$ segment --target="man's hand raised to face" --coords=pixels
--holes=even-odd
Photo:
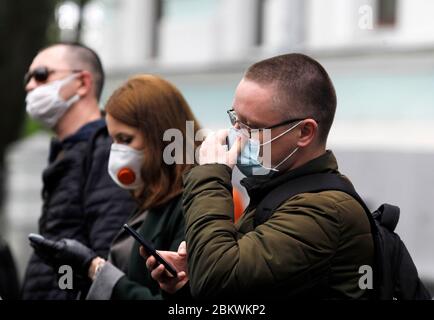
[[[199,155],[199,165],[210,164],[216,164],[214,163],[224,164],[228,166],[232,169],[237,162],[238,155],[240,154],[242,149],[247,141],[247,138],[243,136],[238,136],[233,146],[228,151],[227,139],[228,133],[227,129],[214,132],[208,135],[202,144],[200,148]]]

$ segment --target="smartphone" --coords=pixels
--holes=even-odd
[[[147,254],[150,255],[154,256],[159,263],[164,265],[167,271],[176,278],[177,277],[177,273],[174,267],[161,257],[151,243],[145,240],[142,236],[129,226],[126,224],[124,224],[123,227],[127,232],[141,244],[144,248]]]

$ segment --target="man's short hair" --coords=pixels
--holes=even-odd
[[[305,55],[296,53],[292,53],[278,56],[263,60],[254,64],[248,68],[244,76],[245,79],[261,84],[275,85],[279,93],[275,100],[279,110],[287,119],[296,118],[310,117],[318,121],[319,141],[325,143],[333,121],[335,113],[337,101],[334,87],[329,76],[323,67],[315,60]]]
[[[93,76],[95,92],[95,96],[98,101],[100,100],[105,80],[105,76],[102,64],[100,59],[98,55],[95,51],[88,47],[82,44],[74,42],[60,42],[51,45],[41,50],[42,51],[49,48],[56,46],[63,46],[67,47],[68,61],[73,69],[83,69],[89,71]]]

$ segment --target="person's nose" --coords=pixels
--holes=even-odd
[[[28,92],[32,91],[34,89],[39,85],[37,83],[32,77],[29,82],[25,85],[25,91]]]

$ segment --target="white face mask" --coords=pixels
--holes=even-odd
[[[54,81],[36,88],[27,94],[26,99],[26,109],[28,114],[34,119],[39,121],[44,125],[50,128],[53,128],[71,105],[78,101],[81,97],[77,94],[65,101],[60,95],[60,91],[63,86],[77,77],[78,75],[74,74],[63,79]]]
[[[141,175],[141,169],[144,156],[144,152],[135,149],[125,145],[113,143],[111,146],[108,168],[109,175],[121,188],[132,190],[137,189],[143,185],[143,181]]]

